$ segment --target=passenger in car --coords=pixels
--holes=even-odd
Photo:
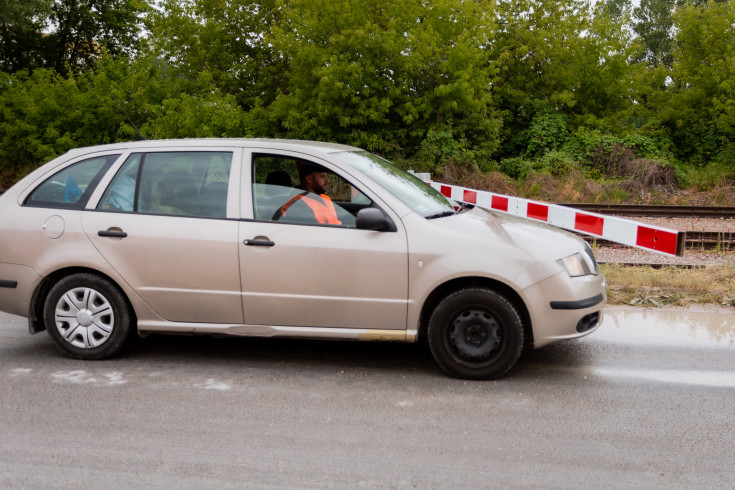
[[[109,196],[103,204],[102,209],[110,209],[129,212],[134,210],[134,201],[136,186],[136,182],[135,177],[129,174],[125,174],[111,187]],[[137,165],[134,170],[137,175]]]
[[[324,224],[339,225],[343,223],[338,219],[336,211],[332,202],[331,198],[326,195],[326,188],[329,183],[329,179],[328,174],[324,168],[307,163],[303,163],[299,168],[299,173],[300,183],[298,187],[306,191],[293,197],[280,208],[273,216],[273,220],[278,220],[283,217],[287,217],[287,213],[290,208],[295,205],[308,207],[317,223]]]
[[[153,204],[151,211],[155,214],[187,216],[194,216],[198,214],[195,203],[192,199],[196,194],[196,190],[191,175],[183,171],[174,171],[162,174],[160,179],[154,183]]]

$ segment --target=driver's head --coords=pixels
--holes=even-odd
[[[304,163],[299,169],[299,175],[302,188],[307,191],[318,194],[325,194],[327,185],[329,184],[328,174],[324,168],[312,164]]]

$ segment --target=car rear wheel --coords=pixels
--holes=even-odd
[[[44,310],[44,318],[47,330],[57,346],[66,354],[72,357],[91,360],[108,358],[122,351],[131,335],[132,327],[132,317],[131,310],[125,298],[118,288],[109,281],[93,274],[82,273],[64,277],[52,287],[46,299]]]
[[[451,375],[466,379],[491,379],[499,377],[506,373],[515,365],[521,354],[523,346],[523,328],[521,319],[515,307],[503,296],[492,290],[478,288],[461,290],[451,294],[438,304],[430,319],[428,330],[429,345],[434,358],[441,368]]]

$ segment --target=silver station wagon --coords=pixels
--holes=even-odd
[[[58,347],[69,356],[85,359],[104,359],[122,352],[135,336],[150,333],[201,334],[415,342],[425,335],[438,366],[454,376],[472,379],[498,378],[514,366],[523,350],[588,334],[598,327],[606,297],[606,284],[588,245],[578,237],[546,225],[452,202],[420,180],[381,158],[357,148],[316,142],[248,139],[207,139],[134,142],[76,149],[40,167],[0,196],[0,310],[29,318],[30,333],[46,330]]]

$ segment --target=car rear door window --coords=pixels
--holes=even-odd
[[[232,152],[153,152],[131,154],[116,175],[106,190],[96,209],[106,211],[133,212],[162,215],[224,218],[226,214],[228,187],[232,158]]]
[[[114,154],[86,159],[66,167],[41,183],[28,197],[25,204],[31,206],[71,209],[82,209],[99,181],[112,164],[120,155]]]

